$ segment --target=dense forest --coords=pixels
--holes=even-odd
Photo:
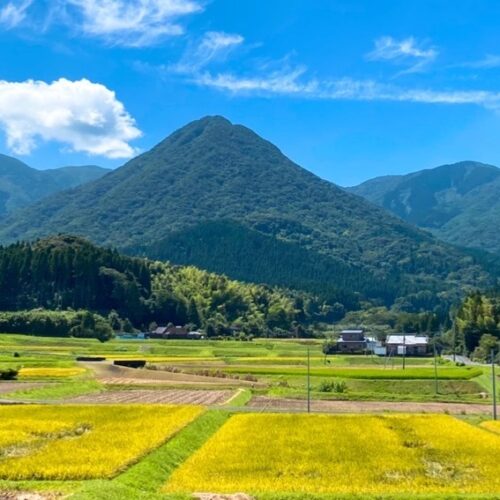
[[[49,197],[0,221],[0,242],[8,243],[61,233],[84,235],[97,244],[110,245],[127,252],[184,265],[195,265],[244,281],[283,286],[321,295],[323,300],[342,303],[347,309],[356,308],[358,299],[414,313],[452,305],[474,288],[494,287],[496,277],[492,269],[474,256],[439,240],[363,199],[319,178],[291,161],[276,147],[247,128],[233,124],[221,117],[207,117],[186,125],[148,151],[94,182]]]
[[[487,360],[493,349],[497,354],[500,346],[500,290],[498,289],[487,293],[476,292],[471,294],[465,299],[456,313],[455,322],[455,331],[453,332],[456,337],[455,342],[459,350],[473,356],[473,358],[483,361]]]
[[[62,321],[53,332],[75,333],[79,336],[88,336],[91,321],[100,325],[103,316],[115,330],[135,328],[146,329],[152,323],[163,324],[172,323],[205,329],[210,335],[222,335],[238,333],[257,336],[274,335],[307,334],[307,325],[317,321],[333,321],[343,314],[343,306],[335,303],[329,304],[310,294],[283,290],[266,286],[245,284],[191,267],[184,267],[120,255],[116,250],[100,248],[83,239],[69,236],[60,236],[29,243],[20,243],[0,248],[0,311],[11,311],[0,318],[0,330],[20,332],[23,322],[38,321],[52,322],[54,315],[43,315],[40,309],[59,311],[91,311],[98,314],[91,319],[88,315],[72,317],[66,322]],[[105,338],[107,334],[103,329],[101,336]],[[15,310],[23,313],[12,314]]]

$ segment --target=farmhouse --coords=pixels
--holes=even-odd
[[[394,355],[424,356],[429,353],[429,340],[427,336],[423,336],[400,334],[396,335],[389,335],[386,341],[387,355]]]
[[[367,340],[365,336],[364,330],[360,329],[353,330],[342,330],[339,340],[337,342],[337,347],[339,352],[346,353],[362,353],[366,351],[367,347]]]
[[[170,325],[168,326],[161,326],[157,327],[154,331],[149,334],[149,337],[153,339],[201,339],[205,337],[201,332],[195,331],[189,331],[186,327],[180,326]]]

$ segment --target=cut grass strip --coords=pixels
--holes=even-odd
[[[236,394],[229,399],[224,405],[230,407],[237,408],[246,406],[249,401],[251,400],[252,396],[252,392],[247,389],[239,389]]]

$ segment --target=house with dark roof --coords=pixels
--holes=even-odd
[[[364,330],[360,329],[354,329],[352,330],[342,330],[339,338],[337,342],[337,349],[339,353],[346,353],[350,354],[363,353],[367,350],[367,339]]]

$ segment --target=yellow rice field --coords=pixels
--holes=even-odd
[[[500,434],[500,420],[496,420],[498,421],[490,421],[484,422],[481,424],[481,428],[482,427],[493,432]]]
[[[278,492],[289,493],[379,494],[386,493],[477,493],[500,494],[500,436],[446,415],[337,416],[313,415],[242,414],[234,416],[172,475],[164,490],[169,492],[207,491],[221,493],[247,492],[256,494]]]
[[[0,479],[20,480],[27,479],[88,479],[110,477],[162,444],[170,437],[202,413],[202,408],[193,406],[116,405],[94,407],[90,406],[30,406],[0,406]]]
[[[84,368],[78,367],[61,368],[57,367],[33,367],[29,368],[22,368],[20,371],[20,378],[66,378],[78,376],[83,374],[87,371]]]

